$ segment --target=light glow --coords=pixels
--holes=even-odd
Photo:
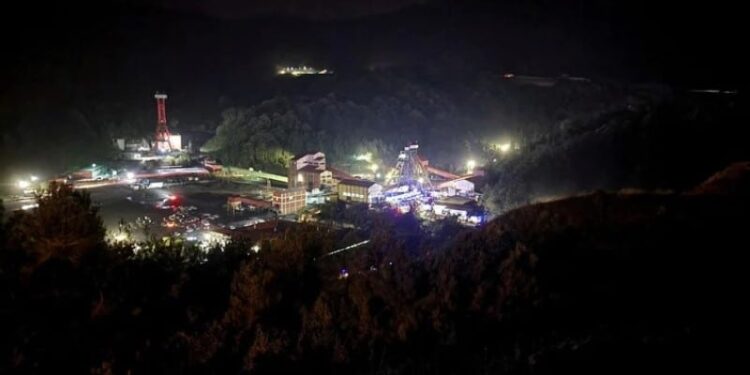
[[[355,160],[362,161],[371,162],[372,160],[372,154],[371,152],[367,152],[367,153],[356,155],[354,157]]]

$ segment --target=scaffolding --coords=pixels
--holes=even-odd
[[[421,190],[432,190],[432,183],[430,179],[428,170],[422,162],[418,155],[418,144],[412,143],[404,148],[399,154],[396,166],[394,170],[389,176],[387,182],[388,186],[404,186],[415,187]]]

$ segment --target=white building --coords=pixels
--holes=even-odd
[[[372,204],[383,199],[383,186],[372,181],[357,179],[344,179],[339,182],[337,189],[339,200],[353,202]]]
[[[473,193],[475,188],[474,183],[465,179],[458,180],[454,180],[446,182],[440,185],[440,189],[445,192],[446,196],[467,195]]]

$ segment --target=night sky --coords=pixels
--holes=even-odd
[[[379,14],[400,9],[406,6],[426,2],[426,0],[331,0],[223,0],[212,1],[191,0],[162,0],[161,4],[164,8],[171,9],[189,11],[222,18],[239,18],[272,14],[314,19],[336,19]]]
[[[732,83],[743,72],[742,35],[739,5],[732,1],[689,2],[630,0],[523,1],[519,0],[482,1],[430,0],[277,0],[273,1],[253,0],[129,0],[56,2],[44,1],[7,6],[1,14],[4,44],[10,48],[2,64],[14,69],[52,50],[65,49],[69,55],[96,48],[98,55],[124,54],[138,60],[144,53],[131,47],[151,44],[148,53],[176,47],[171,34],[183,33],[179,42],[201,48],[200,43],[208,41],[211,45],[246,44],[248,40],[257,41],[256,60],[271,49],[284,49],[284,53],[301,55],[297,60],[336,62],[340,71],[352,65],[416,63],[433,60],[443,54],[464,55],[468,64],[508,67],[533,73],[597,74],[619,79],[709,85]],[[232,59],[246,59],[240,53]],[[368,46],[367,51],[352,47]]]

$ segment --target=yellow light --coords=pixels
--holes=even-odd
[[[114,235],[114,240],[118,242],[122,242],[127,240],[128,239],[128,235],[125,233],[121,232]]]
[[[424,183],[424,179],[421,177],[419,177],[418,180],[419,183],[422,184]]]
[[[297,182],[304,182],[304,178],[302,173],[298,173],[297,178]]]
[[[25,180],[21,180],[17,181],[18,188],[24,189],[28,188],[30,186],[30,182]]]
[[[372,164],[370,167],[370,169],[374,172],[376,172],[378,169],[379,168],[377,164]]]
[[[507,153],[511,148],[511,143],[509,142],[507,143],[497,145],[498,149],[503,153]]]
[[[472,159],[467,161],[467,170],[471,172],[476,166],[476,161]]]
[[[355,160],[362,161],[371,162],[372,157],[372,153],[368,152],[368,153],[356,155],[354,156]]]

